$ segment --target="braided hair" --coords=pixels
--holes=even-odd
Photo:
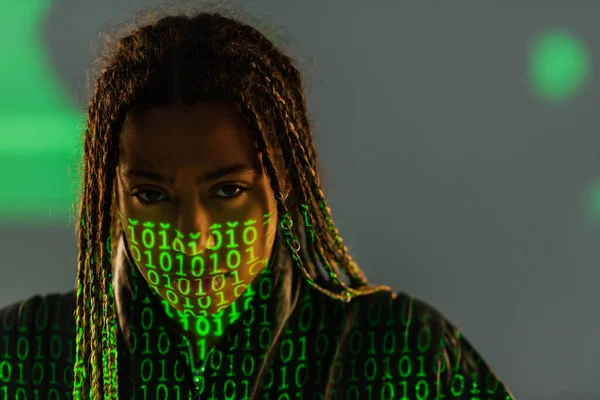
[[[76,360],[74,370],[74,398],[118,398],[117,363],[117,321],[112,280],[111,239],[118,228],[114,211],[115,175],[119,157],[119,133],[128,112],[142,112],[158,106],[192,105],[204,101],[224,100],[235,104],[245,117],[255,137],[255,144],[262,157],[274,193],[280,193],[287,182],[291,188],[291,209],[278,195],[276,200],[287,246],[295,265],[315,289],[335,299],[348,302],[354,297],[381,291],[392,291],[388,286],[372,286],[350,255],[334,224],[320,184],[316,152],[308,119],[300,74],[289,57],[281,52],[270,39],[241,18],[226,16],[227,10],[194,12],[191,16],[181,13],[156,20],[154,10],[137,16],[150,21],[133,30],[123,25],[130,33],[119,38],[116,45],[104,48],[112,53],[105,56],[87,112],[83,151],[83,175],[78,192],[78,259],[76,323]],[[338,289],[323,288],[315,282],[317,261],[328,275],[321,277]],[[298,232],[303,225],[309,237],[304,255],[299,253]],[[339,278],[342,271],[350,278],[349,286]]]

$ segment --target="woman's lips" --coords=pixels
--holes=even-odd
[[[175,280],[174,285],[177,291],[184,295],[199,295],[201,296],[211,292],[223,290],[227,277],[232,273],[228,272],[221,272],[219,273],[197,278],[190,279],[174,276]],[[185,289],[189,287],[189,291]]]
[[[182,275],[178,273],[174,273],[168,274],[171,279],[173,280],[186,279],[190,281],[199,280],[212,279],[217,276],[223,275],[227,275],[231,273],[231,271],[227,270],[220,270],[215,273],[211,272],[211,273],[200,276],[199,277],[186,275],[187,276],[182,276]]]

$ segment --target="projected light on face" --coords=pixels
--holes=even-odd
[[[178,310],[192,316],[211,315],[224,309],[241,296],[263,270],[271,256],[278,222],[276,200],[260,156],[244,120],[235,108],[223,103],[212,102],[184,108],[156,108],[142,114],[128,114],[121,136],[119,166],[117,170],[118,215],[132,257],[138,271],[160,297]]]
[[[174,307],[180,311],[193,316],[208,315],[215,313],[227,307],[240,296],[267,264],[270,254],[266,255],[264,243],[272,243],[275,235],[276,221],[272,220],[273,211],[260,220],[249,220],[242,224],[238,222],[228,222],[224,225],[214,224],[210,229],[210,239],[202,241],[210,243],[202,250],[198,250],[197,246],[202,233],[190,234],[188,238],[166,223],[141,222],[127,218],[127,235],[130,250],[137,268],[150,286]]]

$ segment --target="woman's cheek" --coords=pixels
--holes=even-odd
[[[239,270],[240,279],[245,276],[244,281],[255,276],[248,277],[248,272],[260,273],[261,268],[257,264],[264,264],[270,257],[277,230],[276,209],[273,209],[268,217],[249,226],[242,223],[237,224],[235,235],[226,231],[231,228],[221,229],[219,233],[221,237],[220,250],[217,251],[218,256],[215,260],[214,254],[210,250],[202,255],[204,267],[203,274],[214,269]],[[139,218],[132,217],[128,218],[119,213],[124,233],[129,244],[130,251],[139,270],[146,278],[151,270],[158,275],[162,282],[166,278],[161,275],[166,271],[161,270],[161,260],[165,261],[165,251],[157,251],[157,241],[161,241],[162,235],[155,233],[155,250],[145,248],[141,242],[143,227]],[[178,251],[172,249],[168,251],[171,262],[170,272],[177,271],[182,267],[176,263]],[[134,244],[132,240],[132,234],[137,239]],[[183,271],[187,270],[190,266],[184,266]],[[218,263],[217,268],[214,267],[215,261]],[[239,254],[228,254],[233,251]],[[148,264],[156,266],[148,268]],[[230,241],[235,237],[235,242]],[[230,263],[235,267],[232,269]]]

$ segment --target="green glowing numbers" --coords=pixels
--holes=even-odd
[[[306,385],[308,378],[308,368],[306,363],[300,363],[296,369],[295,374],[295,384],[297,388],[302,388]]]
[[[285,338],[281,343],[279,351],[280,357],[282,362],[285,363],[289,363],[292,358],[294,347],[294,346],[290,338]]]
[[[12,371],[12,364],[5,360],[1,361],[0,362],[0,382],[7,383],[11,381]]]
[[[432,336],[430,326],[426,324],[424,324],[420,326],[417,343],[417,347],[419,351],[420,352],[424,352],[428,351],[431,343]]]
[[[363,349],[362,344],[363,346],[363,337],[362,333],[358,331],[355,331],[350,334],[350,354],[355,355],[357,355],[361,353]]]
[[[146,384],[140,386],[142,397],[144,399],[154,398],[157,399],[168,399],[172,396],[176,399],[181,399],[180,391],[180,387],[177,385],[173,386],[170,391],[168,386],[162,383],[157,386],[155,393],[149,394],[148,391],[148,385]]]
[[[206,397],[233,399],[248,397],[254,384],[262,386],[262,398],[288,399],[324,397],[325,387],[329,387],[331,396],[346,399],[390,399],[404,398],[423,400],[435,397],[449,399],[489,397],[498,392],[500,384],[490,373],[480,380],[471,372],[464,371],[458,361],[467,357],[474,358],[476,364],[484,364],[475,350],[462,351],[439,338],[429,316],[414,318],[414,326],[391,325],[392,313],[400,320],[408,320],[398,310],[393,313],[384,304],[375,302],[366,309],[359,306],[354,314],[359,321],[348,321],[350,306],[331,300],[317,303],[314,297],[302,294],[294,316],[279,334],[270,312],[265,306],[275,293],[275,283],[266,277],[241,296],[248,296],[243,306],[237,303],[237,307],[249,310],[237,330],[230,330],[225,334],[222,323],[229,313],[239,313],[233,306],[213,318],[189,319],[184,313],[172,313],[170,317],[178,321],[185,330],[192,329],[199,333],[200,365],[191,382],[184,370],[194,364],[187,339],[175,343],[153,307],[149,293],[137,301],[142,306],[135,310],[135,324],[131,326],[130,337],[135,360],[135,377],[119,376],[120,385],[134,385],[135,398],[178,399],[188,398],[187,387]],[[66,359],[68,364],[73,365],[74,342],[55,335],[19,335],[0,353],[0,399],[4,394],[1,388],[8,383],[17,382],[9,397],[24,396],[30,386],[40,391],[40,398],[65,398],[63,387],[73,388],[73,372],[83,373],[81,366],[56,368]],[[56,324],[50,322],[50,315],[54,315],[55,306],[47,305],[23,311],[30,314],[28,326],[37,331],[40,327],[53,332]],[[206,343],[202,344],[202,336],[211,332],[223,337],[222,345],[209,348]],[[0,320],[0,328],[18,330],[24,327],[13,316]],[[266,352],[275,343],[269,364],[261,370]],[[409,340],[408,351],[403,351],[401,340]],[[453,338],[461,339],[457,330]],[[453,372],[446,382],[447,372]]]
[[[316,351],[316,355],[319,357],[323,357],[328,352],[329,348],[329,335],[328,335],[324,332],[320,332],[318,336],[317,337],[315,349]]]
[[[306,334],[311,326],[313,315],[313,309],[312,304],[306,302],[301,305],[300,311],[300,321],[298,327],[300,332]]]
[[[166,228],[161,224],[161,229],[158,234],[162,240],[158,249],[163,250],[159,257],[159,265],[162,272],[171,272],[173,265],[173,261],[170,250],[184,251],[184,246],[181,239],[183,235],[179,231],[171,246],[168,242]],[[145,250],[143,251],[147,259],[145,266],[151,270],[158,269],[152,258],[152,252],[156,243],[153,223],[147,222],[143,224],[141,239]],[[229,237],[229,242],[226,247],[230,249],[227,254],[227,268],[232,271],[238,269],[241,263],[240,251],[234,250],[240,246],[235,242],[234,229],[238,224],[228,224],[229,229],[225,232]],[[254,253],[254,245],[258,237],[258,231],[254,225],[255,221],[248,221],[252,223],[246,223],[242,235],[245,246],[250,246],[247,250],[250,256],[247,263],[252,264],[258,260]],[[139,247],[140,244],[137,237],[135,228],[140,222],[128,218],[128,226],[130,233],[130,250],[135,261],[140,262],[142,258]],[[194,277],[199,277],[205,274],[205,260],[201,255],[197,254],[195,241],[191,241],[188,245],[194,252],[191,271]],[[210,229],[211,236],[218,238],[212,246],[206,248],[214,252],[220,249],[223,244],[223,235],[218,229],[222,225],[214,224]],[[153,285],[158,285],[158,275],[154,271],[148,273]],[[183,275],[182,255],[174,256],[178,261],[179,274]],[[215,272],[218,268],[217,263],[217,254],[213,253],[210,257],[212,259]]]
[[[249,354],[245,354],[242,361],[242,372],[246,378],[250,376],[254,373],[255,369],[255,362],[253,357]],[[233,368],[234,362],[233,364],[233,360],[231,360],[231,367]]]

